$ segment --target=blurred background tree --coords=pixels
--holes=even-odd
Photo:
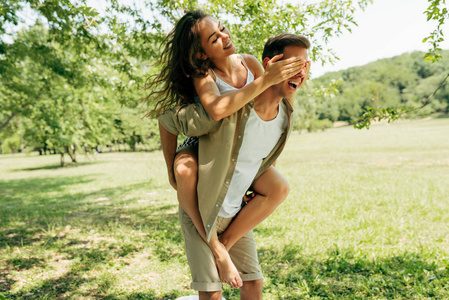
[[[59,153],[62,164],[65,152],[76,162],[76,153],[101,149],[128,150],[151,150],[160,148],[156,120],[141,118],[150,107],[144,107],[140,100],[146,94],[142,87],[147,77],[159,70],[155,63],[160,56],[160,44],[175,22],[188,10],[200,8],[226,23],[230,29],[238,52],[248,53],[260,58],[266,39],[281,31],[305,34],[313,42],[309,57],[316,63],[331,63],[338,58],[334,52],[326,47],[327,42],[356,26],[353,16],[355,11],[366,8],[372,0],[324,0],[310,4],[294,4],[272,0],[222,0],[200,1],[174,0],[149,0],[141,2],[106,0],[100,2],[83,0],[3,0],[0,5],[0,140],[2,153],[37,150],[41,153]],[[299,129],[325,128],[337,120],[357,120],[371,103],[373,98],[387,105],[395,105],[398,99],[403,103],[416,103],[415,90],[410,90],[410,83],[422,94],[428,93],[427,83],[439,80],[431,77],[437,72],[436,67],[418,63],[420,59],[413,61],[419,69],[419,75],[403,75],[405,68],[386,74],[381,70],[370,70],[377,74],[356,74],[356,69],[312,82],[298,98]],[[443,0],[429,0],[430,6],[427,12],[428,18],[438,20],[438,28],[425,41],[433,43],[426,58],[433,57],[438,61],[442,53],[438,46],[443,37],[442,26],[447,18]],[[435,103],[428,110],[444,111],[445,106]],[[372,78],[363,83],[349,81],[360,76]],[[385,79],[389,84],[380,83],[379,78]],[[417,76],[427,82],[417,81]]]

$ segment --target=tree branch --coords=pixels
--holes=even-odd
[[[407,107],[389,108],[391,107],[384,108],[380,107],[376,108],[367,107],[367,108],[363,114],[357,122],[352,122],[355,129],[360,129],[367,128],[368,130],[372,122],[376,120],[379,121],[385,119],[389,122],[397,120],[405,115],[410,112],[422,109],[425,106],[429,103],[429,101],[446,82],[449,77],[449,73],[440,84],[436,90],[429,96],[423,102],[421,106],[417,107]]]
[[[5,127],[6,129],[6,127],[14,116],[17,114],[15,113],[13,113],[5,122],[0,128],[0,133]]]
[[[449,73],[444,79],[436,90],[425,100],[420,108],[423,108],[436,93],[445,83],[448,77],[449,77]]]

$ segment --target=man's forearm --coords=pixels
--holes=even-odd
[[[169,171],[169,177],[172,175],[173,171],[173,167],[174,159],[176,154],[177,142],[177,136],[173,134],[168,131],[159,123],[159,128],[161,141],[161,145],[167,167],[168,173]]]
[[[221,121],[215,121],[210,117],[201,104],[191,104],[189,105],[185,105],[181,107],[177,107],[167,111],[158,118],[159,124],[163,126],[166,131],[175,135],[182,133],[187,136],[201,136],[214,131],[221,123]]]

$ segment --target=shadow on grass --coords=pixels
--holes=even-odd
[[[0,248],[8,246],[24,246],[39,242],[51,243],[50,233],[55,227],[62,227],[69,226],[83,228],[87,230],[99,228],[123,226],[138,230],[144,230],[150,239],[168,241],[172,243],[182,243],[182,236],[179,229],[176,205],[168,205],[163,201],[150,202],[142,206],[136,205],[137,197],[129,197],[139,190],[149,191],[162,189],[149,183],[138,183],[121,187],[100,189],[92,192],[81,192],[69,186],[89,183],[95,180],[95,174],[90,174],[86,176],[74,176],[24,179],[18,180],[0,181],[0,205],[4,208],[0,212]],[[20,220],[21,226],[12,226],[7,224],[16,224]],[[55,196],[47,198],[48,192]],[[56,241],[64,237],[55,237]]]
[[[21,270],[25,270],[30,269],[36,267],[43,267],[45,264],[45,260],[41,258],[37,258],[33,257],[29,258],[25,258],[21,257],[22,258],[18,258],[6,260],[6,263],[11,266],[12,266],[13,269],[21,271]]]
[[[65,169],[72,168],[76,168],[85,166],[92,165],[107,163],[106,161],[89,161],[85,162],[80,162],[74,163],[70,162],[66,163],[62,168],[61,165],[57,163],[54,164],[35,167],[30,168],[14,169],[10,170],[13,172],[31,171],[50,170],[58,170],[63,168]]]
[[[14,281],[3,282],[0,278],[0,292],[6,292],[8,299],[70,299],[74,298],[79,299],[150,299],[174,299],[180,295],[180,290],[174,290],[161,296],[151,289],[146,288],[141,291],[133,293],[128,295],[120,293],[110,292],[121,279],[112,272],[105,276],[101,274],[97,275],[86,275],[89,274],[96,274],[116,257],[113,252],[102,248],[90,248],[83,251],[68,249],[66,258],[73,262],[65,273],[55,277],[40,281],[36,281],[31,288],[21,290],[17,292],[8,294],[8,291],[14,283]],[[123,253],[124,256],[130,253]]]
[[[449,296],[449,276],[448,263],[435,264],[435,258],[420,253],[411,253],[405,252],[403,255],[383,258],[369,258],[358,254],[346,249],[342,250],[336,249],[330,250],[324,259],[311,259],[301,254],[302,247],[295,245],[287,245],[282,250],[264,249],[259,250],[260,260],[268,285],[267,291],[279,298],[292,299],[314,298],[349,299],[416,299],[427,298],[444,299]]]
[[[79,185],[92,183],[95,179],[95,173],[84,176],[66,176],[0,181],[0,250],[11,253],[8,249],[28,247],[37,253],[27,250],[21,254],[12,254],[3,261],[6,265],[0,267],[0,292],[6,293],[8,299],[62,299],[74,297],[78,298],[125,299],[171,299],[180,292],[174,291],[165,297],[158,296],[151,290],[128,297],[115,296],[110,293],[119,279],[112,273],[105,272],[97,278],[85,277],[91,273],[101,273],[100,270],[125,267],[127,262],[145,247],[151,249],[151,259],[166,262],[184,260],[182,235],[177,216],[177,205],[167,204],[165,200],[139,198],[148,191],[158,191],[162,195],[165,191],[165,187],[156,186],[150,182],[84,192],[76,189]],[[31,286],[12,293],[8,292],[14,283],[14,277],[6,278],[11,271],[20,272],[36,269],[44,273],[49,270],[54,274],[54,268],[47,265],[62,267],[61,275],[48,275],[46,280],[39,279]],[[46,197],[49,193],[54,196]]]

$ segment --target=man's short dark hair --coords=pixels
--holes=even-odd
[[[269,39],[265,44],[262,56],[262,60],[267,57],[270,59],[279,54],[283,54],[285,46],[295,46],[302,47],[306,49],[310,49],[310,41],[304,36],[296,34],[283,33],[275,36]]]

